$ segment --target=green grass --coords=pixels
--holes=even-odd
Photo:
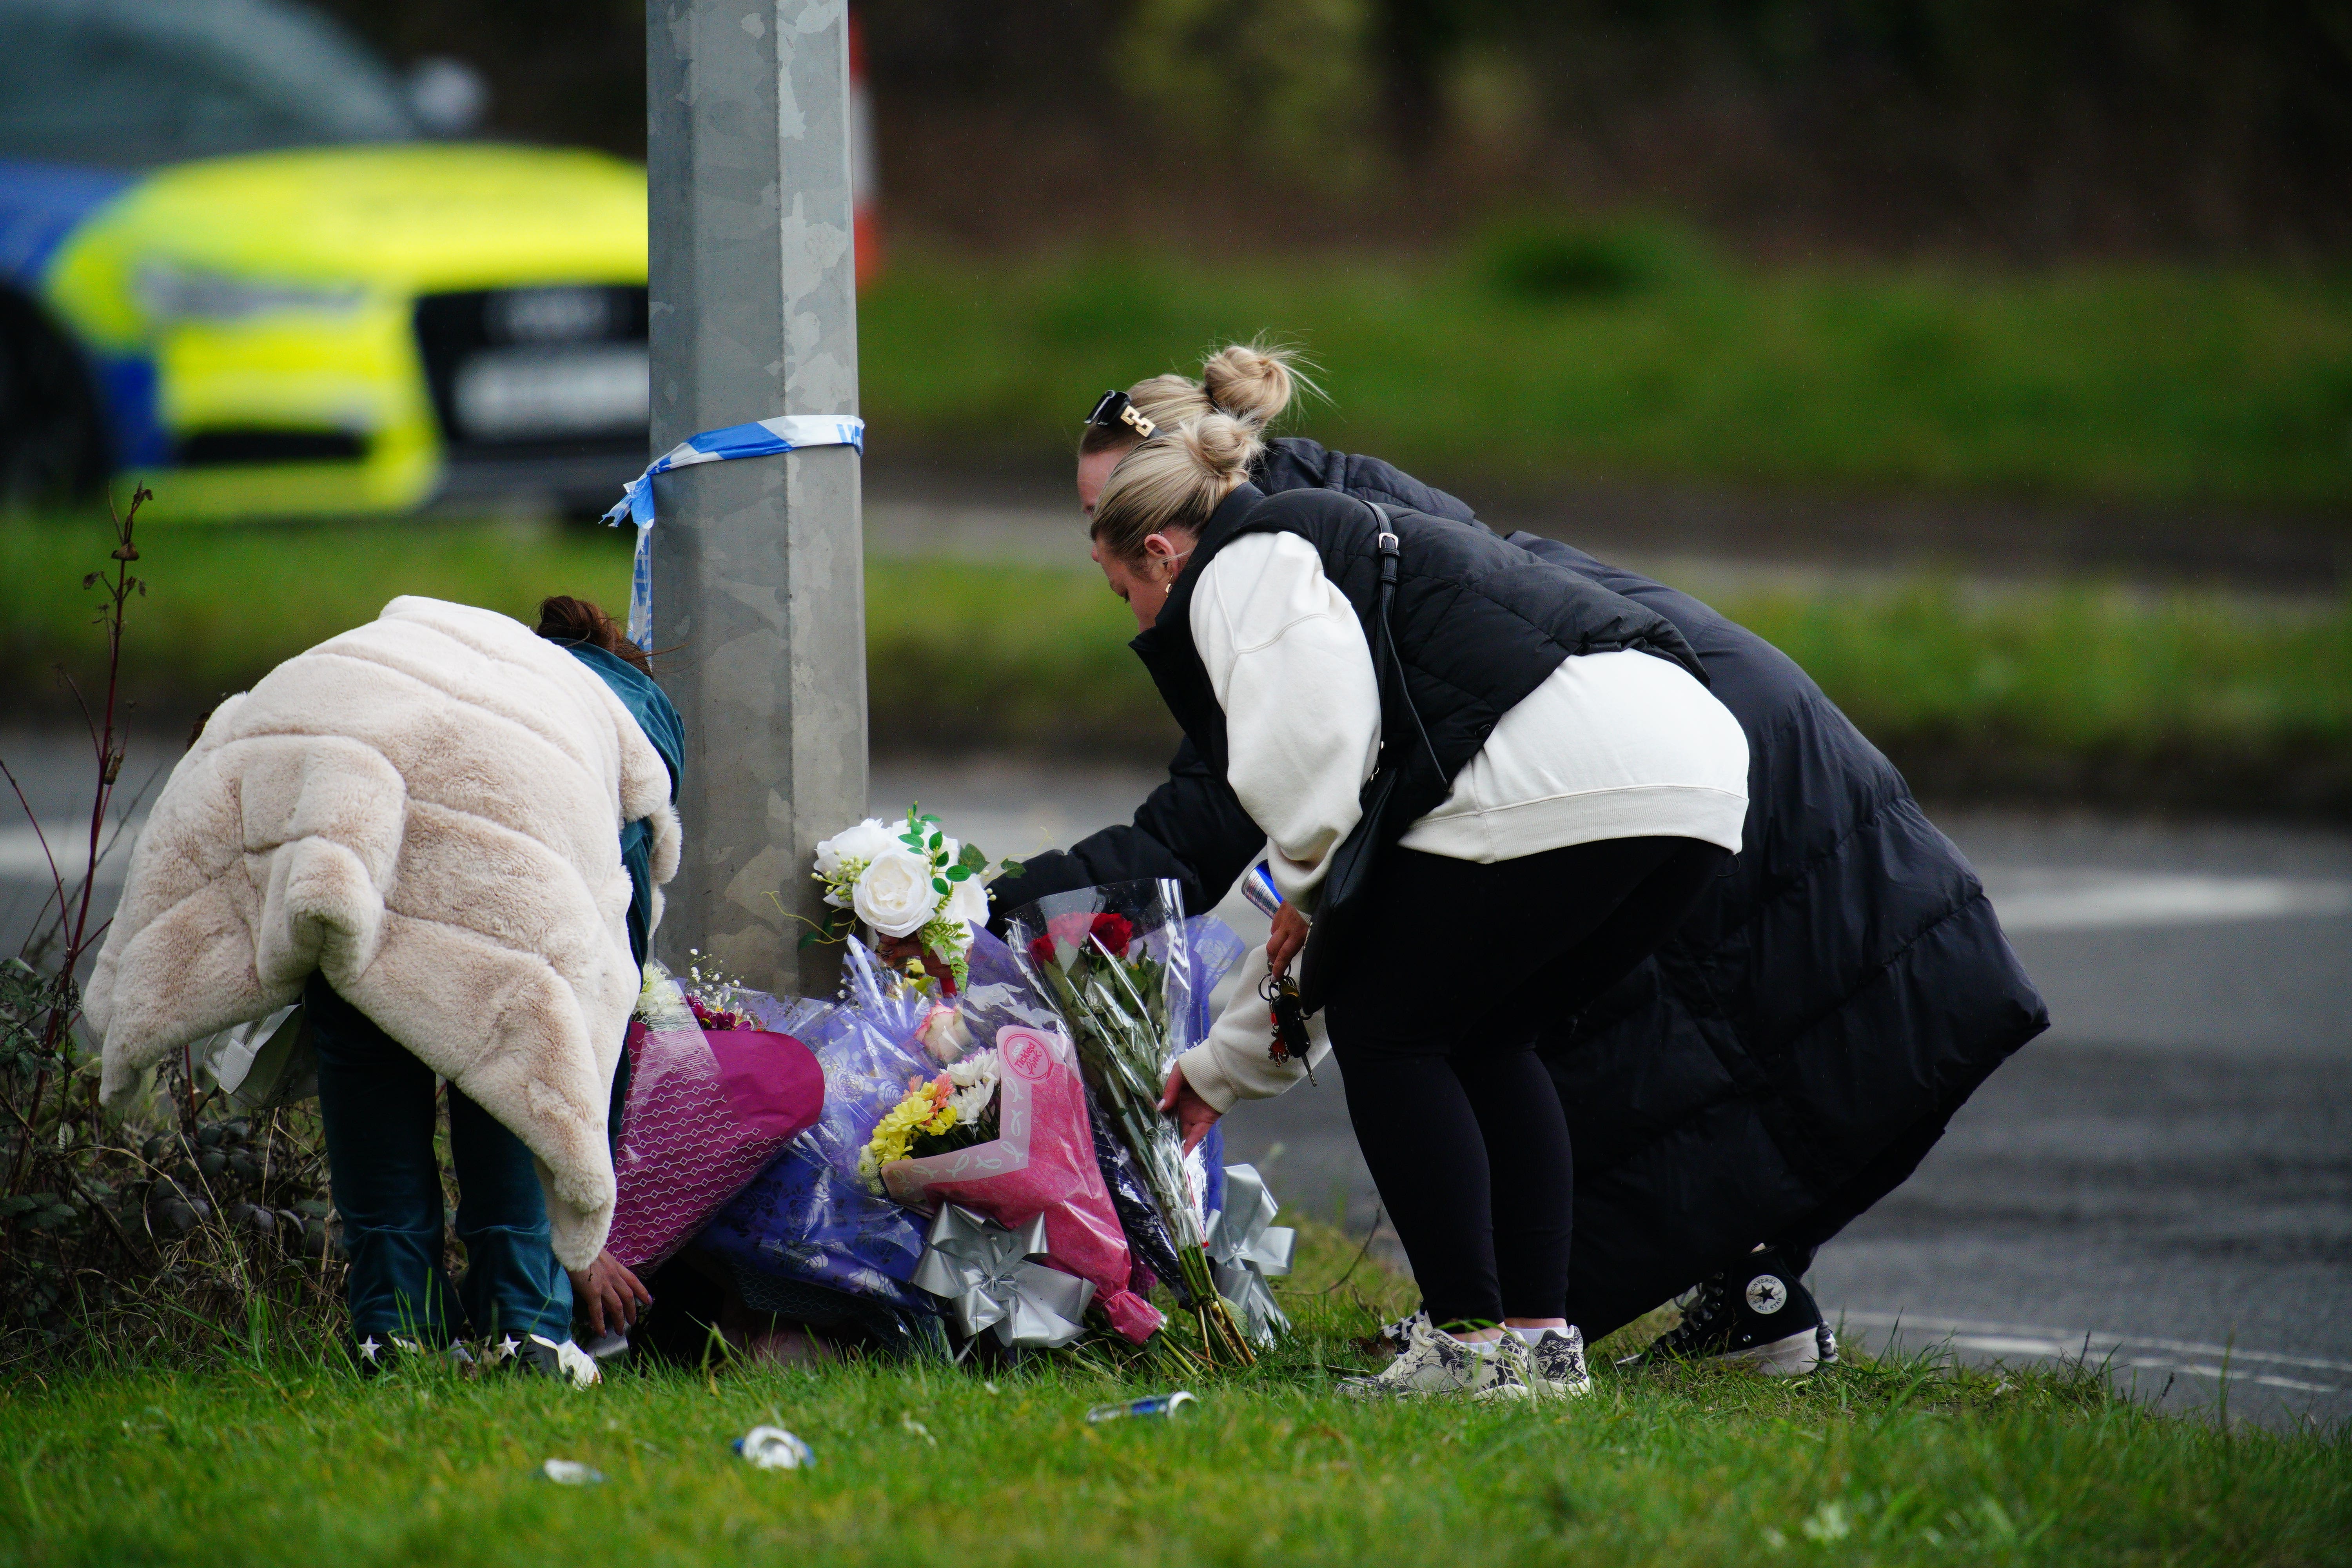
[[[1150,1390],[1151,1383],[1058,1361],[987,1375],[935,1365],[625,1371],[594,1392],[430,1371],[365,1384],[317,1352],[225,1346],[181,1363],[47,1371],[0,1384],[0,1563],[32,1564],[610,1562],[862,1564],[1569,1563],[1709,1564],[1759,1562],[2300,1563],[2345,1561],[2352,1533],[2352,1466],[2341,1434],[2285,1436],[2149,1414],[2078,1369],[1986,1374],[1924,1360],[1854,1364],[1787,1383],[1710,1369],[1643,1378],[1604,1372],[1585,1401],[1488,1410],[1447,1404],[1367,1407],[1337,1398],[1325,1363],[1363,1364],[1351,1344],[1410,1289],[1370,1262],[1333,1292],[1352,1248],[1318,1226],[1284,1295],[1300,1331],[1257,1369],[1196,1381],[1197,1413],[1174,1422],[1087,1426],[1088,1405]],[[815,1447],[818,1466],[798,1473],[756,1472],[731,1456],[729,1440],[761,1423],[786,1425]],[[593,1489],[559,1488],[539,1474],[551,1456],[587,1462],[609,1479]]]
[[[530,618],[541,597],[562,592],[592,596],[617,608],[626,605],[630,546],[620,531],[414,521],[141,530],[136,573],[149,587],[130,607],[124,651],[125,687],[146,708],[179,720],[253,682],[280,660],[376,616],[388,600],[405,593],[448,598]],[[103,670],[103,643],[95,624],[96,593],[74,591],[84,574],[108,563],[109,533],[102,521],[0,521],[0,651],[14,707],[21,711],[60,709],[70,701],[56,673],[60,666],[89,696]]]
[[[2011,276],[1929,267],[1746,268],[1713,261],[1691,240],[1666,236],[1634,248],[1623,275],[1565,294],[1496,279],[1516,268],[1508,250],[1454,261],[1331,258],[1215,266],[1120,257],[1020,262],[902,255],[860,304],[861,381],[877,452],[898,444],[1029,454],[1067,452],[1078,417],[1099,390],[1162,370],[1192,368],[1213,343],[1266,331],[1304,343],[1322,366],[1331,405],[1309,412],[1304,431],[1439,479],[1531,486],[1573,473],[1838,489],[1969,490],[2182,506],[2217,501],[2297,510],[2352,502],[2352,282],[2343,278],[2166,267],[2084,266]]]
[[[1881,746],[1932,786],[2352,812],[2352,605],[2295,608],[2192,592],[2162,598],[2083,586],[1986,594],[1924,580],[1880,590],[1734,591],[1717,602],[1801,662]],[[617,608],[626,600],[627,539],[581,529],[380,523],[308,527],[151,530],[142,548],[152,592],[133,607],[126,681],[147,711],[181,717],[252,682],[278,660],[374,615],[402,591],[451,597],[528,617],[542,594],[578,591]],[[1156,693],[1126,646],[1132,621],[1086,566],[1062,571],[963,561],[868,562],[869,678],[877,740],[897,749],[982,746],[1160,758],[1173,736]],[[58,702],[54,664],[88,678],[100,650],[86,598],[69,586],[103,552],[89,524],[19,523],[0,527],[0,665],[25,710]]]

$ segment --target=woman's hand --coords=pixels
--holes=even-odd
[[[1303,948],[1309,928],[1308,920],[1286,900],[1274,915],[1267,947],[1268,973],[1279,976]]]
[[[1171,1068],[1160,1108],[1163,1113],[1171,1112],[1176,1116],[1182,1137],[1182,1148],[1188,1153],[1199,1143],[1218,1120],[1221,1113],[1208,1104],[1190,1085],[1180,1065]]]
[[[605,1250],[584,1270],[568,1271],[575,1291],[575,1312],[599,1335],[633,1326],[644,1307],[650,1307],[653,1299],[634,1272]]]

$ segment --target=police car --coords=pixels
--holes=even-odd
[[[0,0],[0,509],[45,504],[128,473],[156,489],[155,518],[381,512],[491,492],[530,492],[572,507],[604,504],[645,461],[647,416],[646,180],[641,167],[592,152],[436,139],[464,118],[469,79],[446,62],[404,82],[327,22],[285,0]]]

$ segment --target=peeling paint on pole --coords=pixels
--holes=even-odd
[[[677,470],[656,479],[662,522],[653,534],[655,599],[661,606],[659,669],[687,723],[686,854],[657,945],[672,963],[692,945],[761,988],[829,990],[833,958],[797,962],[797,936],[818,909],[808,868],[814,841],[865,814],[866,745],[858,454],[844,447]],[[847,19],[845,0],[653,0],[647,12],[653,451],[702,431],[777,415],[857,412]]]

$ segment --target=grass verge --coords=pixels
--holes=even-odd
[[[2189,592],[2163,599],[2083,587],[1988,595],[1927,580],[1878,592],[1734,593],[1718,605],[1789,651],[1923,788],[1937,794],[2147,803],[2352,816],[2352,605],[2302,611]],[[617,607],[625,600],[628,542],[607,530],[383,523],[154,531],[141,562],[152,591],[133,607],[124,680],[148,714],[182,720],[308,646],[371,617],[397,592],[433,594],[528,616],[542,594],[576,591]],[[1163,758],[1173,733],[1154,689],[1126,646],[1132,622],[1090,573],[957,561],[868,562],[869,678],[877,744],[901,750],[978,746]],[[58,710],[63,694],[50,666],[88,669],[99,650],[89,603],[68,586],[102,553],[89,524],[19,523],[0,527],[0,659],[19,716]]]
[[[1638,232],[1548,235],[1501,235],[1461,259],[1324,258],[1209,266],[1134,256],[1020,262],[903,255],[860,304],[861,381],[877,448],[891,443],[1062,456],[1101,388],[1196,365],[1213,343],[1267,331],[1304,343],[1321,365],[1331,405],[1308,411],[1302,429],[1347,450],[1376,452],[1414,472],[1496,486],[1537,486],[1568,472],[1811,487],[1991,491],[2180,507],[2216,501],[2299,510],[2352,501],[2352,289],[2345,277],[2114,265],[2009,275],[1913,268],[1748,269],[1715,260],[1689,236]]]
[[[0,1563],[508,1563],[516,1560],[927,1565],[1108,1561],[1148,1563],[1748,1563],[1776,1557],[1836,1563],[2338,1562],[2352,1533],[2352,1472],[2342,1435],[2278,1436],[2150,1415],[2080,1370],[1988,1375],[1923,1360],[1851,1364],[1790,1383],[1708,1369],[1639,1377],[1603,1372],[1587,1400],[1489,1409],[1441,1402],[1366,1407],[1337,1397],[1326,1363],[1359,1363],[1351,1344],[1410,1289],[1369,1260],[1335,1289],[1354,1249],[1332,1230],[1311,1226],[1283,1296],[1299,1332],[1261,1367],[1195,1384],[1197,1414],[1175,1421],[1087,1425],[1087,1405],[1148,1391],[1147,1385],[1059,1358],[988,1375],[935,1365],[626,1371],[586,1394],[520,1379],[424,1371],[364,1384],[316,1348],[229,1346],[201,1365],[116,1363],[0,1383]],[[786,1425],[814,1445],[819,1464],[800,1473],[756,1472],[730,1454],[728,1440],[761,1423]],[[583,1489],[551,1485],[539,1471],[549,1457],[586,1462],[609,1479]]]

